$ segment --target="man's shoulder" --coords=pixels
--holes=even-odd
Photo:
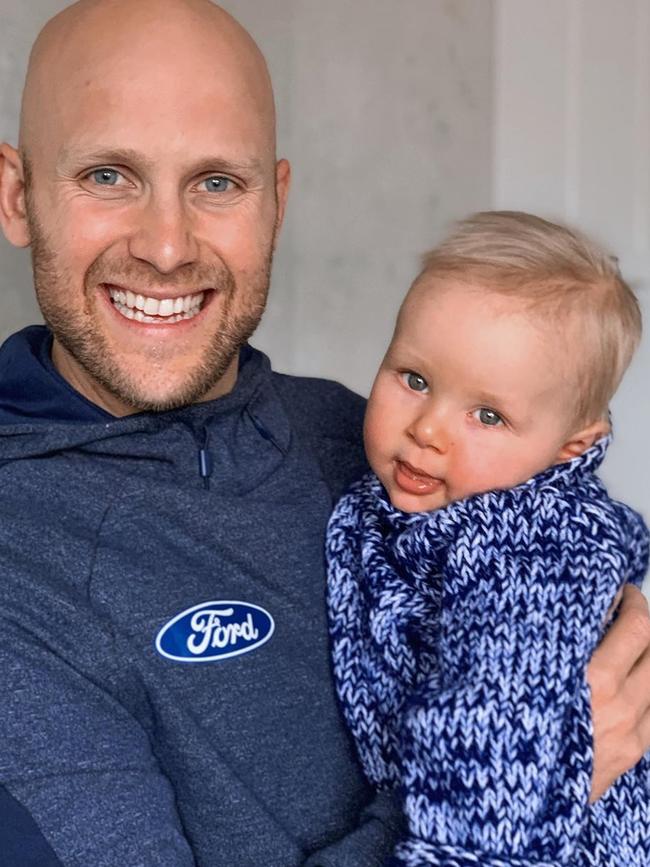
[[[347,487],[367,470],[362,433],[366,400],[339,383],[324,379],[274,374],[274,382],[279,396],[291,421],[292,430],[315,456],[334,499],[338,498]]]
[[[274,382],[281,398],[290,415],[303,431],[317,438],[345,441],[355,445],[360,444],[366,400],[340,383],[331,380],[274,373]]]

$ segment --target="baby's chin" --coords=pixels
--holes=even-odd
[[[452,504],[492,491],[506,489],[494,487],[478,489],[456,494],[449,490],[447,485],[443,482],[439,490],[425,495],[416,495],[408,494],[401,490],[396,490],[385,485],[391,504],[400,511],[407,513],[430,512],[442,509]]]

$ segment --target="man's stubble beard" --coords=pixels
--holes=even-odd
[[[59,264],[56,252],[47,238],[32,205],[28,209],[33,274],[37,300],[44,319],[56,339],[88,375],[113,396],[136,411],[167,411],[200,402],[222,378],[241,347],[254,332],[265,309],[269,286],[273,251],[273,238],[263,266],[250,276],[245,287],[237,286],[232,273],[222,261],[216,266],[186,264],[170,275],[159,274],[151,265],[135,260],[108,262],[101,256],[89,267],[84,279],[83,309],[74,309],[65,303],[66,289],[72,279]],[[162,397],[148,396],[135,376],[120,368],[92,313],[98,299],[91,297],[92,287],[113,281],[127,285],[133,277],[141,294],[150,285],[184,289],[184,294],[191,294],[192,287],[213,286],[217,296],[209,300],[221,304],[221,317],[216,330],[202,355],[172,392]],[[164,378],[164,344],[158,374]],[[234,310],[235,300],[239,300],[239,310]]]

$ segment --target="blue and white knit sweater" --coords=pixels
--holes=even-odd
[[[394,510],[376,476],[365,476],[339,503],[331,519],[328,536],[329,596],[334,666],[340,700],[368,778],[379,787],[400,786],[409,832],[398,846],[392,864],[499,867],[583,867],[648,867],[650,863],[650,763],[647,757],[593,806],[588,806],[593,760],[590,697],[584,671],[601,636],[608,608],[623,582],[642,582],[648,563],[648,532],[638,514],[611,500],[593,472],[602,460],[609,440],[603,439],[581,457],[551,468],[513,489],[477,495],[434,512],[409,514]]]

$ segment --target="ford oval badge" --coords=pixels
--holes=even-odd
[[[197,605],[178,614],[159,631],[155,643],[157,651],[166,658],[181,662],[203,662],[218,661],[249,652],[266,643],[272,636],[275,626],[272,616],[259,606],[237,601],[212,601]]]

